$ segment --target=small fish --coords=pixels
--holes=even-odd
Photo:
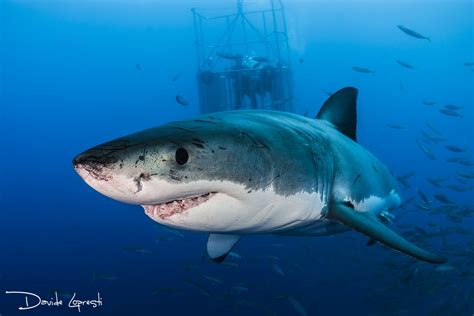
[[[425,105],[432,106],[430,105],[434,105],[438,102],[426,100],[422,100],[422,103]]]
[[[123,251],[124,250],[127,252],[141,254],[145,254],[147,255],[152,254],[152,251],[148,249],[139,247],[129,246],[125,246],[127,247],[123,247]]]
[[[459,110],[465,107],[463,106],[451,104],[448,104],[443,107],[449,110]]]
[[[95,271],[92,275],[92,279],[95,281],[96,280],[113,281],[117,280],[118,278],[115,276],[110,274],[104,273],[95,273]]]
[[[236,259],[241,259],[242,257],[241,255],[233,251],[232,251],[228,253],[228,256]]]
[[[302,316],[307,316],[307,313],[305,309],[301,303],[294,298],[290,297],[288,297],[288,300],[297,313]]]
[[[217,283],[223,285],[224,283],[223,281],[217,278],[204,274],[203,273],[202,277],[214,283]]]
[[[425,123],[425,124],[428,128],[439,136],[442,136],[441,132],[437,129],[435,128],[430,124],[426,122]]]
[[[396,60],[397,63],[401,66],[408,69],[416,69],[415,67],[408,63],[401,60]]]
[[[189,102],[180,95],[178,93],[176,96],[176,100],[180,105],[184,106],[188,106],[189,104]]]
[[[406,127],[402,125],[396,124],[386,124],[386,126],[392,129],[401,130],[407,129],[406,128]]]
[[[439,272],[444,272],[448,271],[455,270],[455,267],[448,265],[441,265],[435,268],[435,270]]]
[[[417,204],[419,203],[413,205],[419,209],[424,210],[430,211],[429,210],[431,209],[429,205],[421,204]]]
[[[469,179],[474,179],[474,172],[468,172],[458,171],[457,174],[461,177]]]
[[[196,289],[201,293],[206,296],[211,296],[211,294],[208,290],[198,283],[192,280],[188,279],[189,280],[184,281],[192,287]]]
[[[474,62],[464,62],[464,65],[468,67],[474,66]]]
[[[465,147],[461,147],[452,145],[445,145],[445,148],[453,152],[459,153],[461,152],[465,152],[467,149]]]
[[[416,172],[415,171],[411,171],[403,175],[398,176],[398,178],[403,179],[404,179],[404,180],[414,176],[416,175]]]
[[[441,193],[437,193],[433,195],[434,198],[440,202],[446,204],[456,204],[452,201],[447,197],[443,194]]]
[[[412,176],[413,175],[408,174],[408,175],[401,176],[397,176],[397,181],[398,181],[406,188],[411,188],[411,187],[408,181],[408,178]]]
[[[361,73],[372,74],[376,73],[374,71],[368,68],[356,66],[354,66],[351,68],[355,71]]]
[[[409,182],[405,179],[401,178],[397,178],[397,179],[404,187],[408,189],[412,187],[411,186]]]
[[[422,130],[420,132],[421,134],[424,138],[426,140],[430,143],[433,144],[439,144],[437,143],[447,140],[444,138],[438,137],[430,134]]]
[[[141,65],[140,64],[136,64],[136,68],[138,71],[142,71]]]
[[[302,57],[301,56],[298,60],[300,64],[304,63],[304,58]]]
[[[425,39],[431,42],[431,40],[430,38],[423,35],[409,28],[402,25],[397,25],[398,28],[404,33],[415,38],[421,39]]]
[[[277,274],[282,275],[280,276],[285,276],[285,274],[281,268],[281,267],[276,264],[273,264],[272,267],[273,271]]]
[[[223,265],[224,265],[232,267],[239,267],[239,265],[238,264],[234,262],[225,261],[220,264]]]
[[[447,162],[452,163],[458,163],[467,166],[474,166],[474,163],[471,161],[465,158],[459,157],[454,157],[446,159]]]
[[[427,181],[431,183],[432,185],[437,187],[440,188],[441,188],[440,182],[442,182],[446,180],[448,178],[439,178],[427,177]]]
[[[474,188],[470,187],[462,186],[454,184],[450,184],[446,186],[446,187],[454,191],[459,192],[466,192],[471,190]]]
[[[172,236],[161,236],[157,238],[156,241],[156,242],[160,243],[158,242],[165,242],[172,241],[176,239],[176,237]]]
[[[425,203],[429,205],[430,203],[430,202],[426,195],[421,189],[417,188],[417,192],[420,197]]]
[[[249,289],[248,288],[244,286],[238,285],[239,286],[235,286],[231,288],[233,290],[237,292],[247,292]]]
[[[416,141],[418,146],[420,149],[426,156],[432,160],[436,160],[436,158],[434,154],[425,146],[417,139]]]
[[[451,110],[443,108],[439,110],[439,112],[441,112],[443,114],[448,115],[446,116],[457,117],[461,118],[464,116],[454,110]]]

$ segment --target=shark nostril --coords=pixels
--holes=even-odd
[[[84,159],[83,159],[82,155],[77,155],[79,156],[74,157],[72,162],[74,167],[75,168],[76,168],[82,163]]]
[[[94,156],[86,152],[87,153],[82,153],[73,158],[73,164],[76,169],[79,165],[87,165],[93,163],[94,159]]]

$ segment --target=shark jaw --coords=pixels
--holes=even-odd
[[[245,186],[226,181],[199,181],[195,184],[181,185],[161,182],[157,187],[168,193],[169,198],[141,204],[147,216],[158,223],[180,229],[203,232],[233,234],[251,234],[272,233],[292,228],[297,227],[305,220],[316,221],[321,218],[323,208],[325,204],[318,193],[301,192],[294,195],[284,196],[276,194],[271,187],[264,190],[249,191]],[[144,193],[148,189],[144,187]]]
[[[217,192],[210,192],[208,193],[191,196],[180,199],[176,199],[168,201],[163,203],[147,205],[141,205],[144,209],[146,214],[151,218],[155,220],[159,219],[163,221],[177,214],[182,214],[196,207],[205,203],[217,194]]]

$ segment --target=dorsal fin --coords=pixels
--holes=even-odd
[[[358,92],[357,88],[350,87],[346,87],[337,91],[326,100],[315,118],[325,120],[331,123],[342,133],[356,141],[357,112],[356,107],[356,103]]]

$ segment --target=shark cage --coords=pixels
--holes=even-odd
[[[206,17],[195,8],[192,9],[194,24],[196,49],[198,65],[197,78],[201,113],[241,109],[271,109],[291,112],[293,108],[293,97],[292,74],[290,62],[290,54],[284,8],[281,1],[270,0],[268,9],[244,11],[243,0],[237,1],[237,13],[210,17]]]

